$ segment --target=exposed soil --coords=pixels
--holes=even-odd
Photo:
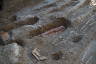
[[[82,58],[86,49],[91,42],[92,40],[96,40],[96,29],[95,31],[96,25],[96,6],[94,5],[93,4],[91,0],[38,0],[11,0],[13,1],[6,0],[6,1],[4,0],[4,5],[2,10],[0,10],[0,31],[8,31],[6,32],[12,31],[13,33],[12,37],[14,37],[14,41],[19,45],[22,47],[27,49],[26,52],[27,50],[26,54],[29,59],[32,63],[33,64],[84,64],[90,64],[90,62],[88,63],[87,61],[82,63]],[[46,57],[47,57],[47,60],[41,61],[36,60],[36,59],[31,53],[34,48],[38,48],[40,49],[40,53]],[[37,17],[36,18],[34,21],[33,17]],[[12,40],[10,44],[14,43],[13,42]],[[25,20],[28,19],[31,18],[31,20]],[[31,64],[30,62],[26,64]],[[20,64],[23,64],[21,61]],[[96,54],[94,55],[95,57],[96,55]],[[32,19],[32,23],[31,21]],[[7,43],[6,45],[8,45]],[[17,64],[19,64],[18,62]]]

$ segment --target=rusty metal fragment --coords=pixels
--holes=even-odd
[[[60,26],[56,28],[54,28],[42,34],[42,36],[53,34],[57,32],[61,32],[64,31],[65,27],[64,29],[64,26]]]

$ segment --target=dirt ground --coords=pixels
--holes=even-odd
[[[96,40],[96,29],[95,31],[96,25],[96,7],[92,1],[90,0],[38,0],[28,0],[30,1],[24,0],[14,0],[12,1],[6,0],[4,7],[5,8],[1,11],[0,12],[0,24],[1,26],[6,24],[8,23],[10,24],[11,22],[18,21],[23,20],[31,16],[37,16],[39,19],[39,21],[32,25],[26,25],[13,29],[12,30],[15,38],[23,40],[23,45],[25,46],[20,46],[27,49],[26,52],[27,57],[29,58],[31,62],[28,63],[23,63],[25,64],[96,64],[93,60],[89,61],[89,57],[87,61],[85,61],[86,57],[84,57],[84,52],[88,51],[87,50],[87,49],[93,40]],[[48,58],[47,59],[43,61],[38,61],[31,52],[34,48],[38,48],[40,51],[41,55],[42,55]],[[89,56],[92,55],[95,57],[96,57],[95,51],[93,54],[89,54]],[[16,19],[13,21],[14,15],[16,16]],[[81,58],[85,58],[84,60]],[[96,41],[95,42],[96,44]],[[96,58],[95,59],[96,61]]]

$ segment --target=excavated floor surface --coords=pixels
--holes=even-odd
[[[89,5],[91,4],[91,0],[43,0],[38,3],[37,2],[39,1],[35,0],[37,1],[31,1],[35,3],[34,4],[32,3],[28,4],[26,1],[25,7],[21,5],[21,7],[19,8],[11,8],[9,7],[11,12],[7,12],[9,11],[6,9],[3,10],[5,11],[1,11],[0,14],[4,14],[2,15],[0,15],[1,19],[0,23],[3,25],[6,23],[8,23],[13,22],[7,17],[10,17],[14,15],[14,14],[16,15],[16,19],[17,21],[22,20],[28,17],[29,16],[37,16],[39,19],[39,21],[33,25],[26,25],[12,30],[16,38],[22,39],[23,41],[24,42],[22,47],[27,48],[27,53],[29,58],[33,63],[34,64],[82,64],[81,57],[82,59],[82,55],[88,45],[92,40],[96,40],[96,29],[95,31],[96,25],[96,6]],[[47,60],[43,61],[38,61],[32,56],[31,51],[35,48],[39,48],[42,54],[43,55],[48,58]],[[54,53],[58,53],[60,50],[62,53],[62,57],[61,57],[57,60],[52,57]],[[64,24],[62,24],[66,21],[61,19],[63,18],[64,20],[66,17],[67,21],[66,25]],[[57,22],[57,18],[60,18],[59,22],[58,20]],[[12,7],[15,7],[16,5],[20,4],[19,3]],[[58,56],[59,55],[55,56],[58,57]],[[85,64],[87,64],[86,62]],[[8,20],[5,20],[6,19]],[[56,22],[58,23],[55,23]]]

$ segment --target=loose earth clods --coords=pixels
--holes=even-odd
[[[52,54],[52,59],[55,60],[60,60],[62,58],[63,54],[61,51],[57,52]]]

